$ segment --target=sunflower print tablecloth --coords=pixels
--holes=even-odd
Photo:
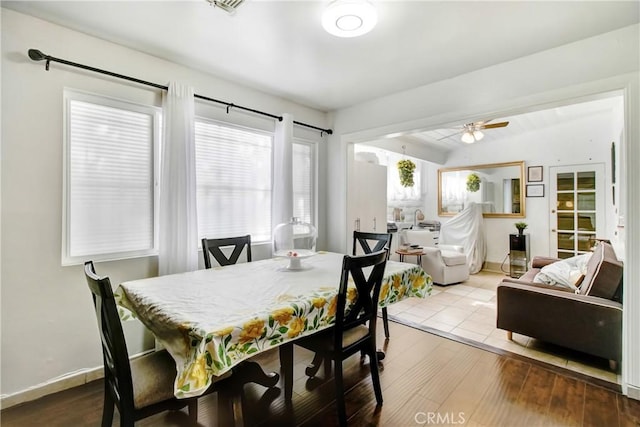
[[[121,310],[121,317],[137,317],[156,337],[175,359],[177,370],[175,385],[175,395],[180,398],[198,396],[207,389],[213,376],[221,375],[243,360],[288,341],[328,328],[335,321],[336,297],[343,254],[324,252],[303,261],[301,270],[286,270],[287,260],[273,259],[121,283],[115,292],[116,300],[126,310]],[[380,294],[379,305],[383,307],[408,297],[425,297],[431,293],[432,281],[419,265],[388,261]],[[348,298],[352,301],[356,295],[355,288],[350,288]]]

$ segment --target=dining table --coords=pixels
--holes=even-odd
[[[122,320],[137,318],[152,332],[158,342],[169,352],[176,362],[177,375],[174,384],[174,393],[177,398],[197,397],[206,391],[214,378],[223,374],[242,362],[260,353],[330,327],[334,321],[343,254],[328,252],[318,252],[313,256],[303,259],[293,269],[286,258],[275,258],[124,282],[119,285],[114,292]],[[432,279],[418,264],[387,261],[378,306],[384,307],[408,297],[425,297],[431,293]],[[356,290],[349,287],[349,300],[354,299]]]

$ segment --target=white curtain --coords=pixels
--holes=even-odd
[[[172,82],[163,97],[163,134],[161,161],[160,203],[159,220],[159,274],[163,275],[196,270],[198,266],[198,250],[195,155],[194,126],[194,91],[192,87]]]
[[[273,156],[273,185],[272,224],[272,230],[277,224],[289,222],[293,214],[293,183],[292,170],[293,162],[292,158],[293,144],[293,116],[289,114],[283,114],[283,120],[276,123]]]

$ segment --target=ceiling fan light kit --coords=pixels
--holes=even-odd
[[[340,37],[355,37],[366,34],[374,28],[377,22],[377,12],[373,4],[366,0],[333,0],[325,9],[322,16],[322,26],[330,34]]]
[[[470,144],[480,140],[484,138],[484,134],[480,129],[489,129],[505,127],[510,123],[508,121],[491,124],[488,123],[492,120],[488,120],[479,122],[469,123],[462,126],[462,130],[453,134],[442,137],[437,140],[442,140],[461,133],[461,141]]]
[[[470,132],[469,131],[465,131],[462,135],[461,140],[466,143],[469,144],[474,143],[475,141],[474,135]]]

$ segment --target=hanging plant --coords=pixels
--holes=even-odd
[[[402,160],[398,161],[397,165],[400,177],[400,181],[402,186],[407,187],[412,187],[414,184],[414,173],[416,166],[412,161],[407,159]]]
[[[479,190],[481,180],[480,179],[478,175],[474,173],[472,173],[467,176],[466,187],[469,192],[475,192]]]

